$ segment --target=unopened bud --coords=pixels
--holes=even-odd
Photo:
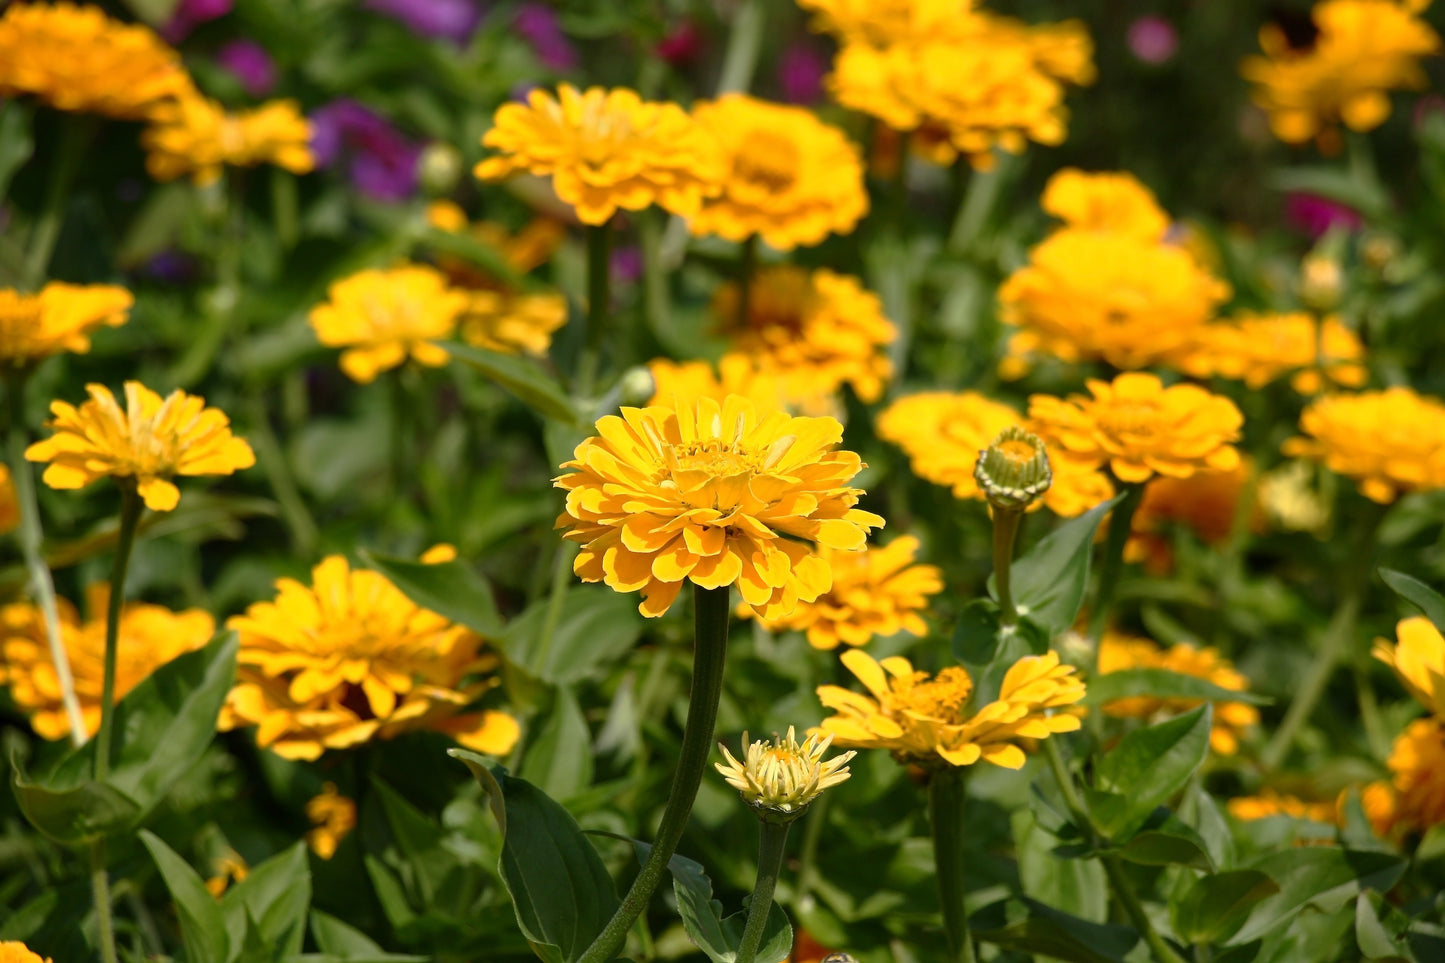
[[[1338,258],[1323,254],[1311,254],[1302,262],[1299,283],[1299,292],[1301,300],[1307,307],[1322,312],[1333,310],[1339,303],[1344,285],[1343,270]]]
[[[1013,426],[1004,430],[986,450],[981,451],[974,472],[975,481],[989,502],[997,508],[1021,512],[1049,490],[1053,478],[1044,443],[1035,435],[1020,427]]]
[[[423,189],[432,196],[449,194],[459,181],[463,171],[463,160],[458,150],[450,145],[442,142],[432,142],[423,149],[418,165],[418,176]]]
[[[841,952],[831,953],[821,959],[820,963],[858,963],[857,959],[850,954]]]
[[[628,406],[642,406],[648,404],[656,392],[656,380],[646,367],[636,366],[624,373],[618,384],[620,394],[619,403]]]

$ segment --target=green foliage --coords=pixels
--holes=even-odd
[[[1073,627],[1083,604],[1089,579],[1091,549],[1098,529],[1108,512],[1124,498],[1121,494],[1060,525],[1013,563],[1011,588],[1018,612],[1053,637]]]
[[[1440,631],[1445,632],[1445,598],[1418,580],[1404,573],[1389,569],[1381,569],[1379,573],[1382,579],[1399,597],[1417,607]]]
[[[1095,788],[1088,793],[1090,814],[1098,829],[1115,842],[1126,842],[1145,822],[1156,808],[1180,790],[1202,763],[1208,751],[1213,708],[1206,704],[1174,719],[1130,732],[1112,749],[1098,760],[1095,769]]]

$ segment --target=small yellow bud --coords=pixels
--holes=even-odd
[[[1299,283],[1299,294],[1302,302],[1311,309],[1322,312],[1332,310],[1339,304],[1344,286],[1343,270],[1338,258],[1325,254],[1311,254],[1302,262]]]
[[[1021,512],[1049,490],[1052,480],[1051,469],[1044,443],[1035,435],[1015,425],[1004,430],[986,450],[981,451],[973,474],[979,488],[995,508]]]
[[[424,190],[432,196],[440,196],[450,193],[456,186],[463,172],[463,160],[459,151],[450,145],[442,142],[432,142],[425,147],[421,155],[418,165],[419,180]]]

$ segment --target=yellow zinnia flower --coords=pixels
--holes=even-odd
[[[881,46],[898,43],[922,41],[941,34],[948,35],[964,31],[963,22],[975,5],[973,0],[799,0],[799,6],[815,12],[814,28],[835,35],[840,41]]]
[[[1243,418],[1233,402],[1189,383],[1166,388],[1153,374],[1132,372],[1119,375],[1112,383],[1091,379],[1086,382],[1093,398],[1074,395],[1065,400],[1044,395],[1031,396],[1029,413],[1033,430],[1046,438],[1051,452],[1093,465],[1108,464],[1116,477],[1123,482],[1144,482],[1157,473],[1181,479],[1201,470],[1227,471],[1239,464],[1239,452],[1229,443],[1238,439]]]
[[[744,241],[755,235],[779,251],[820,243],[829,233],[848,234],[869,209],[859,151],[839,129],[822,122],[807,109],[770,103],[742,94],[728,94],[714,102],[702,102],[693,107],[693,117],[717,142],[727,165],[720,195],[705,201],[701,210],[688,221],[691,232],[698,235],[716,234],[733,241]]]
[[[875,637],[887,638],[903,631],[922,637],[928,631],[920,613],[928,607],[929,597],[943,590],[942,572],[933,565],[913,564],[919,543],[916,537],[905,534],[884,547],[872,546],[861,552],[840,552],[823,546],[819,553],[832,572],[832,588],[812,602],[800,602],[790,614],[762,622],[771,632],[791,629],[805,632],[810,646],[830,651],[842,644],[861,647]],[[751,610],[743,607],[744,616]]]
[[[257,725],[257,744],[286,758],[315,760],[327,749],[342,749],[420,728],[449,732],[464,746],[493,755],[508,753],[520,733],[515,719],[494,710],[458,714],[497,681],[488,674],[499,664],[475,633],[415,604],[381,574],[365,570],[353,571],[343,556],[329,556],[313,569],[312,587],[287,578],[278,580],[276,600],[256,603],[226,623],[240,635],[237,680],[220,718],[222,730]]]
[[[19,522],[19,508],[16,493],[8,467],[0,463],[0,534],[4,534],[16,528]]]
[[[1162,241],[1171,221],[1151,191],[1128,172],[1085,172],[1075,168],[1065,168],[1052,175],[1046,184],[1040,203],[1043,209],[1073,228],[1119,234],[1153,242]]]
[[[1395,740],[1386,766],[1392,774],[1391,781],[1372,784],[1365,789],[1362,801],[1376,831],[1380,836],[1399,836],[1424,832],[1445,822],[1445,720],[1434,717],[1413,720]]]
[[[721,403],[730,395],[740,395],[752,401],[759,416],[782,410],[814,415],[836,415],[839,406],[833,397],[827,396],[810,401],[790,399],[785,381],[776,374],[763,368],[751,357],[736,353],[723,355],[716,366],[706,361],[675,362],[665,359],[655,359],[646,365],[653,379],[654,389],[649,405],[671,406],[676,398],[689,399],[707,397]]]
[[[1407,690],[1429,711],[1445,720],[1445,638],[1428,618],[1417,616],[1399,621],[1397,625],[1397,644],[1392,646],[1385,638],[1376,639],[1372,655],[1391,667]]]
[[[301,175],[314,169],[314,158],[310,150],[311,128],[294,100],[273,101],[248,111],[231,115],[217,102],[195,94],[157,107],[141,140],[147,152],[146,168],[155,179],[167,182],[189,174],[196,184],[204,186],[218,181],[224,166],[255,166],[267,162]]]
[[[321,793],[306,803],[306,814],[314,827],[305,834],[308,846],[321,860],[328,860],[333,857],[340,843],[357,824],[357,806],[351,798],[340,795],[334,782],[326,782]]]
[[[1243,312],[1224,322],[1205,325],[1196,334],[1193,342],[1174,363],[1188,374],[1201,378],[1218,376],[1242,381],[1253,390],[1289,374],[1292,388],[1303,394],[1316,394],[1329,384],[1358,388],[1366,382],[1369,373],[1362,363],[1365,353],[1359,338],[1332,315],[1321,322],[1309,313],[1263,314]]]
[[[568,316],[567,302],[562,295],[554,293],[528,294],[497,290],[479,290],[471,292],[465,309],[460,317],[459,330],[462,340],[474,346],[499,353],[544,355],[550,347],[553,333],[566,323]]]
[[[36,294],[25,294],[9,288],[0,288],[0,364],[23,367],[64,351],[84,353],[90,349],[90,333],[101,326],[118,326],[125,323],[134,298],[125,288],[103,285],[75,285],[50,281]]]
[[[155,511],[170,511],[178,503],[180,491],[171,480],[173,476],[226,475],[253,466],[256,457],[247,442],[231,434],[228,417],[218,409],[205,407],[204,399],[176,390],[164,399],[138,382],[127,381],[124,386],[126,406],[123,411],[107,387],[93,383],[86,388],[92,399],[76,407],[58,400],[51,403],[53,436],[31,445],[24,454],[29,461],[50,462],[43,475],[44,482],[57,490],[79,489],[102,477],[132,479],[147,507]]]
[[[843,427],[829,417],[793,417],[778,411],[761,417],[748,399],[731,395],[720,404],[709,398],[677,399],[676,407],[623,408],[621,416],[607,416],[596,422],[599,435],[583,441],[554,484],[567,491],[566,510],[557,521],[568,539],[584,544],[573,569],[585,582],[603,581],[618,592],[642,591],[641,613],[662,616],[687,580],[705,589],[737,584],[744,601],[762,618],[777,618],[791,611],[799,600],[812,601],[831,587],[831,573],[814,546],[851,551],[863,548],[868,530],[885,524],[883,518],[855,507],[863,492],[846,484],[864,467],[856,453],[836,449]]]
[[[742,737],[744,761],[740,762],[722,743],[718,744],[728,764],[715,763],[715,768],[749,805],[759,810],[795,817],[801,814],[823,791],[848,779],[851,775],[845,764],[857,753],[849,751],[824,762],[822,758],[833,738],[810,734],[802,744],[797,742],[794,728],[790,726],[785,738],[775,733],[773,739],[750,742],[746,731]]]
[[[43,958],[29,949],[23,943],[15,941],[2,941],[0,945],[0,963],[52,963],[51,958]]]
[[[1248,689],[1248,680],[1214,649],[1197,647],[1181,642],[1164,651],[1154,641],[1108,630],[1100,642],[1098,653],[1098,672],[1100,676],[1120,671],[1143,668],[1160,669],[1204,679],[1222,688],[1242,692]],[[1212,749],[1222,755],[1234,755],[1238,750],[1239,738],[1245,730],[1259,724],[1259,712],[1253,705],[1241,702],[1219,702],[1215,704],[1210,740]],[[1173,715],[1188,711],[1202,704],[1202,700],[1156,698],[1145,696],[1136,696],[1110,701],[1103,706],[1104,713],[1115,717],[1148,719],[1160,715]]]
[[[824,706],[839,713],[821,722],[820,731],[834,736],[839,746],[888,749],[898,761],[936,768],[941,764],[964,766],[982,760],[1010,769],[1022,768],[1026,758],[1018,742],[1079,729],[1079,709],[1069,708],[1084,698],[1085,688],[1071,666],[1061,665],[1055,652],[1021,658],[1006,673],[997,699],[970,713],[968,704],[973,682],[963,667],[944,668],[935,676],[914,669],[908,660],[897,656],[877,661],[859,648],[843,652],[841,661],[868,689],[872,698],[836,686],[824,685],[816,691]]]
[[[99,114],[120,119],[145,119],[159,103],[193,92],[192,82],[182,66],[179,54],[145,26],[124,24],[108,18],[99,6],[58,3],[12,3],[0,19],[0,96],[35,95],[60,110]]]
[[[0,683],[8,685],[15,703],[30,716],[35,733],[52,741],[70,736],[70,723],[63,703],[58,676],[51,658],[44,618],[38,606],[19,602],[0,609]],[[155,670],[180,655],[203,647],[215,633],[215,622],[209,613],[198,609],[175,612],[158,605],[131,601],[123,606],[119,628],[115,698],[119,700]],[[108,586],[102,583],[88,587],[86,603],[92,618],[82,621],[73,604],[59,599],[60,633],[67,655],[87,736],[97,732],[101,718]]]
[[[1328,824],[1336,824],[1336,804],[1331,801],[1309,802],[1292,795],[1280,793],[1266,786],[1258,795],[1250,797],[1236,797],[1227,801],[1227,809],[1232,816],[1242,821],[1254,821],[1282,814],[1295,818]]]
[[[1301,415],[1300,427],[1306,436],[1287,439],[1282,449],[1286,455],[1307,458],[1324,463],[1330,470],[1355,479],[1363,495],[1381,504],[1389,503],[1402,494],[1445,487],[1445,404],[1405,387],[1393,387],[1383,391],[1324,396],[1311,403]]]
[[[360,383],[371,383],[380,372],[400,366],[410,357],[418,363],[434,367],[444,365],[450,358],[444,349],[430,342],[447,339],[456,331],[459,319],[471,304],[467,293],[449,287],[441,273],[429,267],[405,265],[387,270],[365,270],[333,283],[328,290],[328,301],[314,307],[308,317],[318,339],[324,346],[344,348],[339,365],[348,376]]]
[[[722,169],[717,145],[677,104],[645,102],[633,90],[592,87],[583,92],[563,83],[555,96],[538,88],[529,93],[527,104],[507,103],[497,110],[492,129],[483,137],[482,144],[502,152],[477,164],[474,175],[483,180],[498,180],[520,171],[551,177],[554,191],[587,224],[604,225],[618,209],[641,210],[655,203],[682,217],[695,216],[704,198],[718,194]]]

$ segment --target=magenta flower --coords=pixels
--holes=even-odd
[[[161,28],[161,34],[169,43],[176,44],[182,41],[197,27],[204,23],[220,18],[232,10],[234,0],[181,0],[175,9],[170,20]]]
[[[1138,18],[1129,25],[1126,38],[1129,49],[1138,60],[1151,65],[1158,65],[1169,61],[1177,52],[1179,41],[1177,30],[1170,21],[1159,15],[1146,15]]]
[[[1285,197],[1284,217],[1289,224],[1307,234],[1313,239],[1319,238],[1332,228],[1337,226],[1352,232],[1362,226],[1363,220],[1357,211],[1341,203],[1321,196],[1303,192],[1290,192]]]
[[[414,32],[425,37],[450,40],[461,45],[469,41],[481,17],[481,10],[473,0],[366,0],[366,8],[401,22]]]
[[[256,42],[242,39],[230,42],[220,48],[216,56],[216,62],[223,69],[237,78],[249,95],[258,99],[267,97],[274,89],[276,82],[276,70],[274,62],[266,50]]]
[[[542,64],[555,71],[564,72],[574,69],[578,63],[577,53],[571,43],[562,31],[555,12],[548,5],[538,2],[526,2],[519,7],[513,19],[514,28],[534,50]]]
[[[780,57],[777,74],[784,100],[790,103],[808,105],[819,102],[823,96],[823,81],[828,69],[828,60],[814,47],[806,43],[797,42],[785,49]]]
[[[313,152],[319,166],[332,167],[344,164],[350,180],[362,194],[377,200],[392,202],[404,200],[416,191],[421,145],[406,138],[385,118],[354,100],[342,99],[322,107],[311,115]]]

